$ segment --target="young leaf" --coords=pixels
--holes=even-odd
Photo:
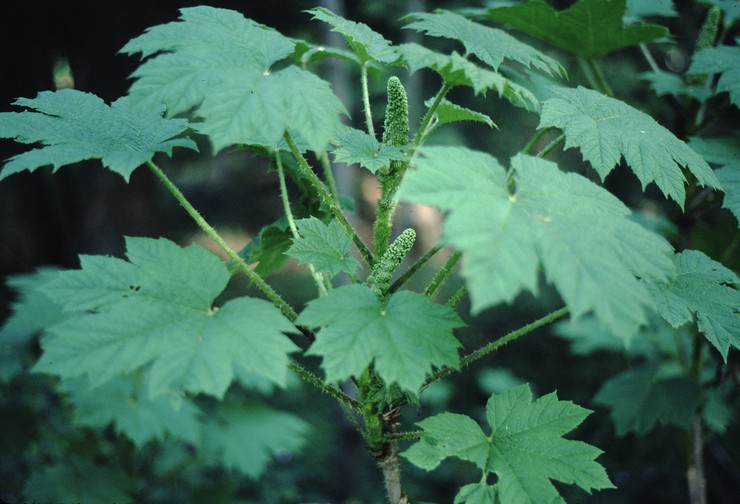
[[[635,278],[665,278],[673,269],[670,245],[660,237],[628,219],[629,210],[611,194],[579,175],[561,173],[555,164],[542,159],[519,155],[512,159],[512,172],[508,178],[506,170],[491,156],[463,148],[443,147],[423,148],[415,169],[408,173],[400,194],[405,199],[435,206],[449,213],[443,225],[443,234],[450,244],[463,252],[462,272],[470,292],[474,311],[503,302],[510,302],[523,289],[537,292],[540,261],[547,279],[553,282],[576,318],[591,310],[606,327],[625,337],[633,335],[639,325],[645,322],[644,307],[653,303],[645,287]]]
[[[704,159],[649,116],[631,107],[622,101],[605,96],[595,91],[580,87],[576,89],[555,89],[557,96],[544,102],[539,128],[554,127],[562,129],[566,136],[565,147],[579,147],[584,158],[590,163],[603,179],[619,162],[622,156],[644,186],[654,181],[665,195],[672,198],[683,208],[685,197],[685,179],[679,166],[686,166],[702,185],[720,189],[720,183]]]
[[[704,157],[710,163],[722,166],[714,171],[725,192],[722,207],[731,211],[735,216],[740,227],[740,146],[735,138],[726,137],[722,138],[692,138],[689,142],[689,146]]]
[[[311,300],[295,322],[300,325],[320,328],[307,354],[322,356],[327,379],[331,382],[361,375],[364,369],[373,362],[377,372],[389,386],[395,382],[405,391],[416,392],[434,366],[457,367],[459,343],[452,333],[453,328],[461,327],[463,323],[453,310],[443,305],[434,304],[426,296],[408,291],[395,292],[383,304],[367,286],[351,285],[335,289],[329,296]]]
[[[717,349],[726,361],[730,345],[740,350],[740,293],[737,289],[738,283],[738,276],[732,271],[698,251],[688,250],[675,255],[676,273],[670,280],[663,282],[646,282],[646,286],[656,302],[660,314],[674,327],[678,327],[694,320],[695,314],[698,322],[698,328]]]
[[[344,229],[334,220],[326,224],[314,217],[306,219],[301,219],[296,222],[301,237],[293,240],[292,246],[287,250],[287,254],[295,259],[301,264],[313,264],[318,271],[328,272],[331,277],[343,271],[353,275],[360,264],[351,252],[352,241]]]
[[[588,492],[594,489],[614,488],[602,466],[594,461],[602,451],[585,443],[562,438],[561,436],[576,428],[591,412],[568,401],[559,401],[554,392],[533,401],[529,386],[525,384],[503,393],[491,395],[486,407],[486,418],[491,431],[490,435],[486,434],[472,418],[462,415],[445,412],[416,423],[426,432],[423,437],[401,455],[423,469],[432,470],[448,457],[455,457],[472,462],[485,474],[493,473],[499,478],[493,487],[498,498],[487,502],[553,502],[562,500],[550,480],[577,485]],[[472,498],[477,494],[491,495],[491,489],[466,487],[460,490],[455,502],[482,502]]]
[[[347,128],[337,134],[335,143],[337,147],[333,151],[335,161],[350,164],[358,164],[375,174],[381,168],[389,165],[392,160],[399,161],[404,159],[402,148],[383,144],[365,132],[352,128]]]
[[[716,87],[716,93],[728,92],[730,97],[730,102],[734,104],[736,107],[740,107],[740,46],[721,46],[703,49],[694,54],[692,64],[686,72],[690,74],[720,74]],[[740,44],[740,37],[735,41]]]
[[[285,451],[294,452],[300,449],[304,443],[308,424],[296,416],[288,413],[277,411],[257,403],[237,404],[227,403],[219,415],[205,426],[203,447],[212,454],[211,459],[228,468],[237,470],[253,479],[259,478],[264,472],[273,455]]]
[[[100,305],[80,304],[79,297],[71,296],[66,308],[73,310],[65,320],[51,328],[42,343],[44,352],[34,369],[68,378],[87,374],[93,386],[99,386],[119,376],[152,364],[149,373],[149,389],[152,396],[173,391],[203,392],[220,398],[233,379],[235,366],[265,377],[281,386],[285,384],[288,353],[298,348],[281,333],[295,331],[294,326],[272,305],[264,300],[244,297],[231,300],[219,309],[212,307],[213,300],[225,287],[229,277],[225,265],[214,255],[195,245],[184,249],[164,239],[127,238],[127,252],[134,278],[125,277],[121,280],[118,300],[106,296]],[[95,279],[105,260],[91,274],[85,270],[65,272],[48,285],[48,292],[71,292],[82,283],[98,290],[115,291],[104,275],[96,288]],[[109,259],[112,271],[120,270],[120,259]]]
[[[564,76],[566,70],[556,61],[530,46],[519,41],[502,30],[485,26],[474,22],[458,14],[443,10],[438,10],[433,13],[413,13],[408,16],[413,21],[405,26],[435,37],[441,37],[456,40],[463,44],[467,54],[473,54],[497,71],[499,67],[505,58],[522,64],[528,67],[533,67],[549,74],[557,73]]]
[[[130,95],[139,107],[145,108],[165,103],[169,115],[179,114],[196,107],[196,115],[204,119],[197,128],[209,136],[216,151],[233,144],[254,144],[276,149],[286,130],[294,131],[313,150],[322,151],[333,137],[340,122],[339,115],[345,112],[344,106],[334,94],[329,84],[311,73],[296,67],[272,71],[271,67],[293,51],[295,43],[274,30],[247,19],[236,11],[200,6],[181,9],[181,21],[153,27],[142,35],[130,41],[121,51],[128,54],[141,53],[143,57],[158,53],[143,63],[132,76],[139,79],[131,86]]]
[[[468,121],[481,122],[489,126],[498,128],[488,115],[465,108],[455,104],[445,99],[439,105],[436,111],[436,118],[438,126],[450,123],[462,121]],[[433,99],[429,99],[423,104],[428,107],[432,106]]]
[[[623,22],[626,6],[625,0],[580,0],[566,9],[559,11],[550,6],[543,0],[530,0],[516,5],[490,8],[484,12],[483,16],[490,20],[507,24],[563,50],[588,59],[598,58],[620,49],[656,39],[670,36],[668,28],[651,24],[633,24],[625,27]]]
[[[615,425],[617,435],[621,437],[630,432],[643,435],[653,429],[657,423],[670,424],[687,429],[690,425],[700,401],[700,387],[696,382],[685,377],[660,378],[658,365],[647,364],[640,367],[622,372],[605,383],[594,398],[595,403],[611,408],[611,415]]]
[[[398,54],[389,41],[366,25],[348,20],[321,6],[305,11],[313,15],[313,19],[317,19],[331,25],[333,30],[343,35],[351,49],[358,57],[361,64],[373,61],[388,64],[395,62],[398,58]]]
[[[96,388],[91,388],[85,378],[76,378],[62,381],[59,388],[66,393],[74,407],[73,419],[75,425],[82,426],[104,428],[113,422],[117,433],[127,435],[139,449],[150,441],[157,440],[161,441],[168,435],[197,445],[200,441],[201,427],[199,417],[202,413],[193,403],[180,397],[160,396],[152,398],[143,383],[139,383],[130,376],[116,378]]]
[[[188,128],[187,122],[181,119],[162,119],[163,107],[158,106],[146,111],[132,111],[129,98],[121,98],[108,106],[97,96],[71,89],[66,89],[55,92],[47,91],[39,93],[35,99],[22,98],[15,101],[14,105],[36,110],[36,112],[0,113],[0,138],[12,138],[19,142],[27,144],[40,143],[44,146],[15,156],[8,161],[0,174],[0,180],[12,174],[26,170],[33,171],[45,165],[52,165],[55,170],[63,166],[89,159],[101,159],[104,166],[119,174],[127,181],[135,169],[153,158],[158,151],[171,155],[173,147],[184,147],[197,150],[195,143],[188,138],[175,138]]]

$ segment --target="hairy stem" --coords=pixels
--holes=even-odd
[[[545,157],[565,141],[565,134],[561,134],[553,140],[538,153],[536,157],[543,158]]]
[[[372,254],[344,215],[338,204],[332,197],[323,184],[313,171],[303,155],[298,148],[290,133],[286,132],[284,137],[293,155],[297,161],[301,170],[322,199],[329,207],[339,224],[343,227],[357,247],[364,260],[370,265],[374,264],[374,259]]]
[[[335,181],[334,176],[331,169],[331,164],[328,155],[329,154],[325,151],[320,154],[320,160],[325,179],[329,188],[330,193],[336,202],[339,204],[339,196]]]
[[[402,490],[400,474],[400,468],[397,450],[395,443],[388,443],[387,448],[387,453],[382,456],[378,461],[383,474],[387,497],[390,504],[409,504],[408,498],[403,494]]]
[[[327,384],[320,378],[300,365],[291,361],[288,365],[289,369],[297,375],[303,380],[319,389],[323,393],[327,394],[337,400],[352,411],[361,412],[362,408],[361,404],[355,399],[349,396],[338,388]]]
[[[439,251],[444,246],[440,245],[436,245],[425,253],[425,254],[418,259],[395,281],[391,285],[386,292],[390,294],[396,291],[407,282],[410,277],[415,273]]]
[[[687,470],[687,479],[690,502],[692,504],[707,504],[707,494],[703,455],[703,447],[704,443],[703,436],[703,425],[700,412],[696,412],[693,419],[691,437],[691,450],[690,461]]]
[[[442,268],[439,270],[425,290],[423,294],[431,298],[434,296],[438,290],[449,276],[455,266],[461,257],[462,253],[459,251],[455,251]]]
[[[414,154],[416,150],[425,140],[429,133],[429,127],[433,120],[437,109],[446,95],[453,87],[444,82],[442,86],[436,95],[432,103],[426,112],[416,133],[412,141],[412,151],[410,154],[410,158]]]
[[[448,376],[457,371],[460,371],[475,361],[511,342],[533,331],[538,328],[548,324],[569,313],[569,307],[564,307],[509,333],[506,335],[476,350],[461,358],[459,365],[459,369],[445,368],[427,378],[421,387],[422,390],[432,383]]]
[[[369,97],[368,84],[368,63],[366,62],[361,67],[361,76],[362,94],[363,106],[367,130],[371,137],[376,138]]]
[[[527,143],[522,150],[523,153],[529,154],[534,148],[544,135],[554,128],[551,127],[542,129],[536,131],[532,137]]]
[[[236,265],[237,269],[246,275],[251,282],[277,307],[281,310],[284,315],[293,322],[297,317],[297,313],[273,288],[264,281],[261,276],[251,269],[247,263],[228,245],[218,233],[200,214],[186,198],[179,189],[153,161],[147,161],[147,165],[160,181],[170,192],[206,235],[218,245]]]

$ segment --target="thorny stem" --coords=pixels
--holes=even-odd
[[[443,246],[441,245],[437,245],[430,249],[411,266],[395,281],[391,285],[386,292],[390,294],[396,291],[407,282],[410,277],[415,273],[439,251]]]
[[[553,140],[538,153],[537,156],[539,158],[544,158],[561,144],[565,141],[565,134],[561,134]]]
[[[298,148],[290,133],[286,132],[284,138],[303,173],[322,199],[329,207],[338,222],[345,230],[349,235],[357,247],[361,255],[368,265],[374,264],[374,259],[372,254],[344,215],[338,204],[329,193],[322,182],[316,175]]]
[[[251,269],[247,263],[228,245],[218,233],[200,214],[186,198],[179,189],[153,161],[147,161],[147,165],[160,181],[164,185],[210,239],[218,245],[236,265],[237,269],[244,273],[255,286],[266,295],[269,300],[289,319],[293,322],[297,317],[297,313],[274,289],[263,280],[261,276]]]
[[[319,377],[295,362],[289,362],[288,368],[305,381],[316,387],[322,392],[338,400],[342,404],[351,410],[361,412],[362,408],[361,404],[355,399],[349,396],[338,388],[327,384]]]
[[[545,128],[543,129],[537,130],[530,140],[527,143],[522,150],[523,153],[529,154],[544,135],[553,128]]]
[[[430,124],[434,118],[437,109],[444,98],[452,87],[445,82],[435,96],[434,100],[426,112],[416,133],[412,141],[412,150],[411,155],[415,155],[416,150],[424,141],[429,134],[428,129]]]
[[[365,116],[367,131],[372,138],[376,138],[373,122],[371,108],[369,99],[368,82],[368,62],[364,62],[361,67],[361,79],[362,91],[363,107]]]
[[[461,370],[477,360],[511,342],[533,331],[538,328],[548,324],[567,314],[571,310],[567,307],[564,307],[509,333],[506,335],[462,357],[459,363],[459,369],[449,368],[445,368],[432,375],[426,379],[420,388],[422,390],[432,383],[446,377],[459,370]]]
[[[290,205],[281,157],[279,152],[277,152],[275,158],[278,171],[279,183],[281,199],[291,233],[296,240],[300,237]],[[328,295],[327,287],[324,280],[323,275],[314,268],[313,264],[308,264],[309,270],[318,288],[320,296],[324,297]]]
[[[433,297],[444,282],[448,278],[450,273],[461,257],[461,252],[456,250],[443,267],[439,270],[425,290],[423,294],[429,297]]]
[[[455,294],[444,304],[452,309],[462,297],[467,289],[464,284],[459,287]]]
[[[614,93],[610,86],[606,80],[601,69],[596,60],[592,59],[588,59],[587,63],[589,67],[592,71],[599,89],[608,96],[614,96]]]
[[[320,154],[320,160],[325,179],[329,188],[331,194],[334,200],[339,204],[339,197],[334,176],[331,169],[331,164],[328,155],[329,154],[325,151]]]

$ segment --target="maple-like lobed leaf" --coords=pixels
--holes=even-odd
[[[272,66],[289,56],[295,48],[295,42],[272,29],[248,19],[236,11],[201,6],[181,9],[181,21],[153,27],[131,41],[120,51],[129,54],[139,53],[148,58],[133,75],[138,80],[131,86],[130,95],[138,107],[146,108],[164,103],[170,116],[195,109],[194,114],[202,119],[196,129],[210,137],[215,152],[235,143],[261,145],[272,149],[278,148],[286,131],[291,131],[313,150],[323,152],[340,124],[340,114],[347,114],[344,106],[332,91],[329,84],[308,71],[292,66],[273,71]]]
[[[327,272],[332,277],[343,271],[353,276],[360,262],[351,254],[352,239],[337,221],[333,220],[326,224],[314,217],[309,218],[297,220],[296,225],[301,236],[293,241],[293,243],[286,253],[302,264],[312,264],[318,271]]]
[[[39,143],[44,146],[16,155],[9,160],[0,173],[0,180],[12,174],[26,170],[33,171],[43,166],[50,165],[56,170],[63,166],[90,159],[100,159],[104,166],[119,174],[127,181],[136,168],[149,161],[160,151],[171,155],[173,147],[183,147],[197,150],[196,144],[188,138],[176,138],[188,128],[188,123],[182,119],[166,119],[162,117],[163,110],[161,106],[148,111],[133,111],[129,98],[122,98],[107,106],[103,100],[92,94],[70,89],[54,92],[48,91],[40,92],[35,99],[20,98],[13,103],[36,111],[0,113],[0,138],[11,138],[26,144]]]
[[[445,366],[456,368],[459,364],[457,348],[461,345],[452,333],[453,329],[460,327],[464,324],[454,311],[446,306],[432,303],[426,296],[408,291],[396,292],[382,303],[368,287],[361,285],[351,285],[334,289],[330,295],[310,301],[296,320],[296,324],[320,328],[316,335],[316,340],[309,349],[308,354],[321,356],[327,380],[331,382],[360,375],[369,364],[374,363],[374,369],[389,386],[396,382],[404,391],[416,392],[433,368]]]
[[[554,392],[533,401],[529,386],[525,384],[489,398],[486,408],[486,418],[491,430],[491,435],[485,434],[475,421],[466,416],[445,412],[417,423],[425,432],[424,436],[401,455],[423,469],[432,470],[445,458],[454,457],[473,462],[484,474],[495,473],[498,479],[492,489],[462,487],[455,502],[463,501],[476,491],[489,495],[495,491],[501,502],[552,502],[560,499],[557,491],[550,480],[577,485],[589,492],[594,489],[614,488],[605,471],[595,460],[602,451],[583,442],[564,439],[562,435],[575,429],[591,412],[568,401],[559,401]]]
[[[687,73],[692,74],[718,74],[720,75],[716,85],[716,93],[728,92],[730,97],[730,102],[734,104],[736,107],[740,107],[740,47],[736,46],[731,46],[724,45],[720,46],[703,49],[695,53]],[[740,44],[740,37],[735,41]]]
[[[439,126],[450,123],[465,121],[481,122],[489,126],[498,128],[488,115],[475,111],[466,108],[453,103],[445,99],[439,105],[435,113],[436,119]],[[424,104],[428,107],[432,105],[434,99],[429,99]]]
[[[584,157],[594,168],[603,180],[623,157],[640,181],[644,189],[648,183],[654,182],[666,196],[671,198],[684,208],[686,180],[679,167],[684,166],[693,174],[701,185],[721,189],[720,183],[705,160],[651,117],[619,100],[605,96],[599,92],[580,87],[576,89],[553,89],[557,96],[544,102],[538,128],[557,127],[565,132],[565,148],[578,147]]]
[[[659,25],[640,23],[625,26],[623,20],[626,8],[626,0],[580,0],[563,10],[556,10],[543,0],[530,0],[516,5],[496,7],[485,10],[482,14],[486,19],[509,25],[572,54],[589,59],[599,58],[620,49],[657,39],[670,36],[667,28]]]
[[[463,252],[462,274],[470,291],[474,313],[502,302],[510,302],[524,289],[537,293],[540,263],[546,278],[554,284],[576,318],[591,310],[606,327],[625,337],[630,337],[645,320],[644,308],[654,306],[646,289],[636,277],[665,279],[673,270],[671,247],[665,240],[628,219],[629,210],[611,194],[579,175],[562,173],[553,162],[522,155],[513,157],[511,175],[491,155],[457,147],[426,147],[416,161],[414,170],[408,173],[400,190],[400,198],[433,206],[449,212],[443,225],[443,235],[450,244]],[[517,187],[510,193],[510,183]]]
[[[334,142],[336,146],[333,152],[335,161],[350,164],[358,164],[374,173],[384,167],[389,166],[391,161],[399,161],[404,159],[404,154],[400,147],[383,144],[366,132],[352,128],[347,128],[338,133]]]
[[[225,265],[213,254],[195,245],[183,249],[164,239],[127,238],[127,252],[130,264],[130,276],[124,276],[118,289],[113,288],[112,275],[99,274],[105,270],[105,260],[85,261],[96,266],[90,274],[84,270],[63,273],[46,287],[49,293],[71,292],[66,309],[73,309],[63,321],[50,328],[42,344],[44,352],[34,368],[36,371],[57,374],[65,378],[87,375],[94,386],[99,386],[117,377],[148,366],[149,390],[152,395],[174,392],[206,393],[221,398],[233,379],[235,368],[257,374],[281,386],[286,384],[288,354],[298,349],[283,333],[295,331],[295,327],[272,305],[265,300],[243,297],[230,300],[219,309],[212,308],[213,299],[224,289],[229,277]],[[74,294],[80,285],[88,285],[95,291],[104,293],[102,304],[93,304],[87,296]],[[108,258],[113,274],[121,270],[121,260]]]

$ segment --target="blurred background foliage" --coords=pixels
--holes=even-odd
[[[226,469],[188,466],[194,455],[181,446],[144,446],[141,450],[111,430],[72,429],[70,409],[50,387],[47,376],[26,374],[0,385],[0,501],[19,502],[38,456],[63,437],[69,444],[80,477],[105,483],[108,477],[95,464],[109,464],[124,468],[139,502],[380,503],[384,500],[381,476],[341,409],[330,399],[299,383],[269,398],[272,405],[299,415],[311,426],[301,453],[281,453],[258,482]],[[429,388],[418,407],[407,408],[403,420],[406,425],[445,410],[480,417],[489,394],[527,380],[540,395],[557,389],[559,397],[596,410],[574,436],[606,451],[599,459],[619,489],[590,496],[570,487],[558,487],[568,502],[686,502],[687,430],[664,424],[641,436],[630,433],[618,438],[608,410],[592,400],[605,381],[637,362],[634,356],[601,348],[585,356],[572,351],[568,339],[555,337],[553,328],[543,328],[473,365],[469,371]],[[163,236],[182,244],[195,241],[209,247],[195,225],[146,170],[135,171],[129,184],[91,161],[52,175],[49,170],[16,175],[0,183],[0,277],[29,273],[43,265],[78,268],[78,254],[124,255],[124,236]],[[73,0],[54,2],[8,0],[0,5],[0,102],[6,111],[14,98],[65,85],[96,93],[108,102],[125,94],[138,61],[116,53],[128,40],[151,26],[175,20],[178,8],[201,4],[196,1]],[[282,215],[277,178],[264,159],[242,151],[226,151],[215,157],[184,154],[158,160],[186,195],[236,249],[244,247],[265,226]],[[398,19],[408,12],[480,7],[482,3],[459,0],[281,1],[209,1],[209,5],[235,9],[290,36],[342,47],[343,39],[301,11],[320,4],[349,19],[364,22],[395,43],[418,41],[419,33],[402,29]],[[737,234],[737,224],[726,210],[686,223],[652,187],[643,193],[635,176],[620,167],[606,179],[605,186],[632,207],[648,215],[664,215],[682,232],[691,232],[691,245],[736,271],[740,266],[739,254],[727,254],[727,245]],[[490,94],[485,101],[461,87],[449,99],[492,116],[500,130],[473,123],[441,130],[430,140],[435,143],[460,143],[492,153],[504,162],[524,147],[536,128],[539,116],[516,108]],[[602,60],[605,76],[619,98],[648,113],[680,137],[686,133],[684,108],[671,99],[658,98],[639,74],[650,69],[637,47],[615,52]],[[469,326],[459,334],[466,348],[477,347],[560,306],[556,292],[544,290],[538,298],[522,294],[513,305],[490,309],[472,319],[465,301],[458,306]],[[696,38],[708,7],[697,1],[675,1],[676,15],[648,18],[669,28],[672,38],[649,46],[660,67],[680,74],[688,67]],[[740,426],[736,420],[721,437],[711,434],[706,443],[705,460],[710,503],[736,503],[740,479]],[[403,468],[408,493],[425,502],[451,502],[458,488],[479,476],[472,464],[448,461],[430,475],[406,463]],[[369,238],[376,194],[374,180],[352,167],[336,166],[340,192],[354,199],[353,223]],[[350,111],[356,127],[362,124],[356,69],[327,61],[320,70]],[[297,308],[314,295],[308,273],[290,263],[268,279]],[[422,207],[402,206],[398,215],[399,229],[411,224],[421,232],[417,254],[433,244],[438,236],[439,214]],[[437,91],[437,76],[421,71],[412,75],[396,69],[410,96],[411,125],[418,124],[424,101]],[[549,53],[565,65],[571,86],[585,82],[579,66],[569,56],[518,33],[517,37]],[[378,129],[382,126],[387,75],[372,75],[370,91]],[[557,154],[560,165],[595,178],[574,149]],[[16,294],[6,286],[0,287],[0,322],[8,317]],[[707,133],[724,133],[739,122],[734,108]],[[49,465],[42,484],[67,481],[64,467]],[[0,157],[5,160],[22,149],[10,142],[1,142]],[[432,274],[425,269],[412,279],[410,287],[423,287]],[[449,297],[460,284],[456,279],[447,284],[440,298]],[[548,1],[561,9],[573,1]],[[201,141],[201,151],[207,154],[210,146]],[[38,354],[34,347],[25,366]],[[233,293],[246,287],[232,283]]]

